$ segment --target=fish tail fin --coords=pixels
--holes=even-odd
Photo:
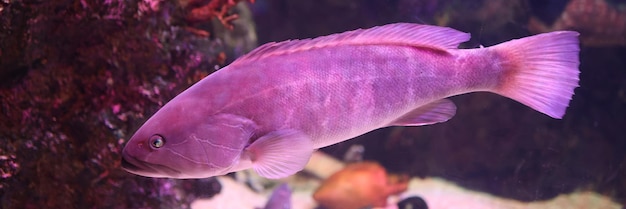
[[[559,31],[546,33],[502,43],[492,47],[502,57],[503,77],[498,86],[491,91],[515,100],[551,117],[559,119],[563,117],[579,81],[579,46],[578,33],[571,31]]]

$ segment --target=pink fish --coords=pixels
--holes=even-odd
[[[418,126],[444,122],[454,116],[457,107],[446,97],[477,91],[489,91],[511,98],[553,118],[562,118],[578,84],[579,49],[578,32],[558,31],[510,41],[486,48],[458,49],[459,44],[468,40],[470,35],[450,28],[404,23],[398,23],[310,39],[265,44],[195,84],[169,102],[149,119],[130,139],[123,151],[122,167],[129,172],[147,177],[204,178],[250,168],[266,178],[279,178],[291,175],[303,169],[314,150],[346,140],[379,128],[391,126]]]
[[[291,198],[292,192],[290,188],[289,188],[287,184],[284,183],[280,185],[272,192],[264,208],[265,209],[291,209],[291,202],[292,202]]]

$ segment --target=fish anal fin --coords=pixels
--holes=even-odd
[[[420,126],[433,124],[447,121],[455,115],[456,111],[456,107],[452,101],[448,99],[442,99],[419,107],[405,114],[392,122],[387,126]]]
[[[246,150],[249,154],[252,162],[253,169],[261,176],[268,178],[275,179],[290,176],[303,169],[313,153],[313,146],[311,138],[299,131],[290,129],[280,130],[271,132],[261,137],[252,143]]]

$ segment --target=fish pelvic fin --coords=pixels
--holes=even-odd
[[[501,66],[504,73],[496,88],[491,91],[515,100],[553,118],[559,119],[563,117],[579,81],[579,46],[578,33],[573,31],[556,31],[505,42],[492,47],[502,58]]]
[[[289,129],[284,130],[279,130],[271,132],[261,137],[252,143],[246,150],[252,162],[253,169],[261,176],[272,179],[276,179],[286,177],[294,174],[299,171],[303,170],[305,166],[308,162],[314,150],[312,140],[306,135],[300,131]]]

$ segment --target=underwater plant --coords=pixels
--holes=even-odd
[[[117,1],[72,0],[50,1],[0,1],[0,97],[0,142],[0,208],[132,208],[185,207],[192,197],[175,191],[187,184],[180,181],[131,177],[120,169],[119,159],[122,145],[130,132],[149,115],[178,92],[208,74],[225,60],[223,43],[210,38],[198,36],[184,29],[190,24],[186,18],[188,14],[179,1],[169,0],[163,1],[145,0]],[[233,7],[231,0],[215,2],[223,11]]]

